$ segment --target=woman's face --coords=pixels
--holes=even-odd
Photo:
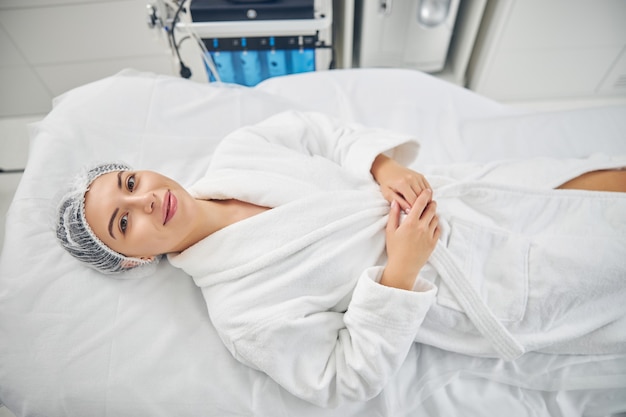
[[[122,171],[107,173],[95,179],[90,186],[85,196],[85,215],[88,223],[98,238],[113,250],[129,257],[147,258],[162,254],[181,251],[190,246],[189,239],[193,232],[200,215],[200,211],[195,199],[190,195],[176,182],[160,174],[150,171]]]

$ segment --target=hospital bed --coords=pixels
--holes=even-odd
[[[510,108],[422,73],[405,70],[360,69],[317,72],[270,79],[253,88],[215,83],[201,84],[177,78],[129,71],[73,90],[58,98],[50,114],[32,127],[29,162],[6,218],[6,235],[0,265],[0,400],[18,416],[151,416],[313,416],[317,417],[386,416],[607,416],[626,412],[626,355],[560,356],[530,353],[513,362],[469,357],[415,344],[399,372],[379,395],[366,402],[343,404],[333,409],[321,409],[294,397],[263,374],[237,363],[220,341],[208,317],[204,300],[191,278],[162,260],[155,274],[142,279],[121,280],[103,276],[79,264],[56,243],[53,231],[55,201],[74,172],[96,161],[122,160],[138,168],[158,170],[188,186],[205,172],[213,149],[228,132],[287,109],[315,110],[367,125],[414,134],[423,144],[414,168],[418,170],[436,164],[491,161],[495,159],[543,156],[584,157],[594,152],[626,153],[626,107],[611,107],[538,114]]]

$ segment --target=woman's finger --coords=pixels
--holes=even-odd
[[[435,229],[433,234],[433,238],[438,240],[441,234],[441,228],[437,225]]]
[[[439,221],[438,216],[435,214],[430,220],[428,227],[431,231],[433,235],[435,234],[437,227],[438,229]]]
[[[390,188],[388,188],[386,193],[385,198],[390,203],[394,201],[399,204],[399,209],[407,213],[411,210],[411,203],[405,199],[402,194]]]
[[[406,207],[403,205],[401,205],[403,209],[407,210],[413,205],[419,193],[414,190],[414,187],[407,183],[404,183],[399,186],[393,190],[396,194],[404,200]]]
[[[399,209],[407,213],[410,211],[411,205],[403,196],[403,195],[397,192],[390,188],[386,188],[383,192],[383,195],[390,204],[395,201],[399,205]]]
[[[431,200],[427,205],[423,211],[421,216],[419,217],[430,224],[430,223],[435,215],[436,217],[436,207],[437,203],[436,202]]]
[[[429,190],[423,190],[417,197],[408,215],[417,220],[420,219],[423,213],[426,209],[432,197],[432,192]]]
[[[400,222],[400,206],[396,200],[392,200],[390,207],[389,217],[386,228],[388,232],[392,232],[396,230],[399,226]]]

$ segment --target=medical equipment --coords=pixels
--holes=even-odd
[[[180,64],[180,74],[185,78],[191,77],[191,71],[181,56],[177,34],[185,35],[182,39],[193,38],[198,46],[197,55],[202,58],[209,80],[253,86],[268,78],[284,75],[332,68],[333,64],[332,37],[332,0],[283,0],[267,2],[244,2],[228,0],[202,0],[186,1],[160,0],[154,5],[148,6],[151,25],[162,27],[168,34],[170,46]]]
[[[347,403],[333,409],[321,409],[292,396],[262,373],[242,365],[229,354],[210,321],[202,295],[189,276],[162,261],[153,275],[141,280],[114,280],[79,264],[57,244],[50,222],[57,195],[80,168],[95,161],[124,159],[133,166],[160,171],[188,186],[204,175],[217,143],[228,133],[288,109],[320,111],[346,120],[407,133],[419,138],[421,149],[415,168],[452,163],[485,163],[500,159],[552,156],[585,157],[597,152],[626,154],[624,106],[545,113],[526,112],[502,105],[422,73],[405,70],[361,69],[345,71],[321,71],[269,79],[250,89],[231,85],[190,83],[179,78],[130,71],[73,90],[56,100],[54,110],[33,128],[28,165],[7,215],[5,241],[0,262],[0,399],[17,417],[44,416],[216,416],[233,415],[323,417],[405,417],[419,415],[509,416],[546,415],[610,415],[626,411],[626,359],[624,355],[572,355],[528,354],[514,362],[465,356],[415,343],[400,370],[380,394],[365,402]]]
[[[429,72],[437,72],[444,69],[455,26],[460,0],[385,0],[381,1],[366,1],[357,3],[356,18],[359,23],[355,39],[355,54],[358,65],[365,67],[382,67],[411,68]]]

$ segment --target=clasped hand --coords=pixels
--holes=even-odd
[[[386,230],[386,244],[388,261],[382,276],[380,283],[384,285],[410,290],[412,289],[417,275],[428,259],[435,247],[440,234],[436,212],[436,203],[432,198],[432,190],[424,176],[401,165],[384,155],[379,155],[372,166],[372,174],[380,186],[382,194],[391,204],[390,214]],[[401,210],[407,214],[404,220],[400,221]]]

